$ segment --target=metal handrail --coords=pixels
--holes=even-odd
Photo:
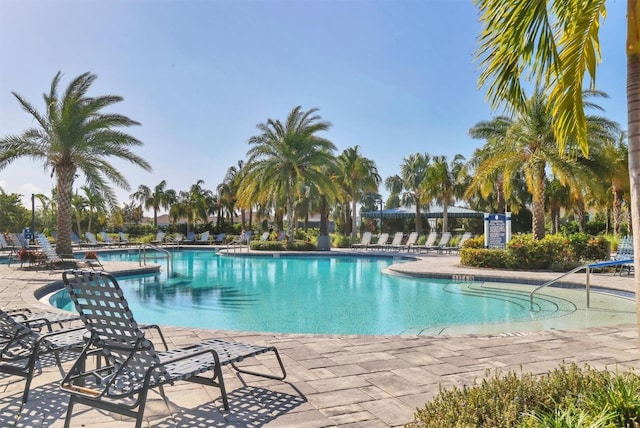
[[[164,256],[167,261],[167,271],[168,275],[172,275],[172,265],[173,265],[171,252],[165,249],[156,246],[151,244],[144,244],[139,247],[139,265],[142,266],[143,260],[145,266],[147,261],[146,258],[146,249],[149,248],[158,252],[164,255]]]
[[[615,260],[599,262],[582,265],[551,280],[535,288],[530,294],[530,308],[533,309],[533,295],[539,290],[555,283],[559,280],[573,273],[575,273],[583,269],[586,269],[586,285],[587,309],[590,305],[590,271],[592,268],[613,266],[629,264],[633,264],[634,259],[624,259],[620,260]]]

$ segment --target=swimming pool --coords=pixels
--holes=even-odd
[[[582,312],[576,301],[584,299],[584,295],[572,290],[549,288],[536,296],[533,311],[528,304],[531,286],[512,284],[452,281],[389,275],[382,272],[388,266],[401,260],[388,258],[343,256],[319,257],[284,256],[278,257],[236,257],[220,255],[211,251],[182,251],[174,252],[173,276],[164,274],[118,278],[136,318],[140,322],[203,328],[264,332],[388,335],[484,331],[493,327],[506,332],[510,327],[520,330],[539,330],[564,327],[567,317],[578,315],[585,327],[599,325],[600,318]],[[598,295],[591,303],[607,309],[607,324],[635,322],[634,302],[615,296]],[[73,309],[65,293],[58,293],[50,299],[54,306]],[[101,254],[101,260],[137,260],[137,254]],[[609,310],[614,310],[614,321]]]

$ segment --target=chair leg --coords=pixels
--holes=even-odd
[[[144,410],[145,408],[146,400],[148,392],[148,388],[144,388],[140,393],[138,400],[139,400],[139,405],[138,412],[136,417],[136,421],[135,428],[139,428],[142,426]]]
[[[68,428],[70,425],[74,402],[73,395],[71,395],[69,401],[67,408],[67,411],[65,419],[64,428]]]

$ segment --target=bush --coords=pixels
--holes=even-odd
[[[466,241],[460,253],[462,265],[481,267],[539,270],[567,271],[587,262],[609,259],[609,242],[602,236],[595,237],[585,234],[574,234],[568,237],[561,235],[548,235],[540,240],[534,240],[532,234],[515,234],[509,242],[506,249],[484,249],[484,238],[480,236]]]
[[[258,240],[250,242],[250,249],[260,251],[284,251],[285,249],[284,242],[280,241],[261,241]]]
[[[332,247],[337,248],[348,248],[350,245],[350,238],[346,236],[339,233],[336,233],[332,235]]]
[[[432,428],[471,427],[495,428],[502,427],[549,427],[553,426],[618,427],[640,427],[640,379],[632,370],[622,374],[596,371],[588,366],[581,369],[575,364],[563,365],[541,378],[529,373],[519,376],[511,371],[503,376],[498,370],[492,375],[487,371],[487,378],[471,386],[446,390],[441,389],[439,395],[414,414],[414,420],[408,427],[428,427]],[[561,420],[570,423],[560,424],[551,422]],[[583,423],[574,423],[580,419]]]
[[[285,243],[285,249],[289,251],[315,251],[316,249],[316,244],[310,241],[301,241],[297,240],[292,243]]]

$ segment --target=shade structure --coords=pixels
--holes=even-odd
[[[415,218],[415,206],[410,206],[408,207],[400,207],[374,211],[361,212],[361,216],[364,218],[387,218],[391,219],[410,218]],[[447,217],[452,218],[484,218],[484,213],[461,207],[449,206],[447,209]],[[420,215],[424,218],[443,218],[443,209],[441,206],[431,205],[428,210],[423,208]]]

